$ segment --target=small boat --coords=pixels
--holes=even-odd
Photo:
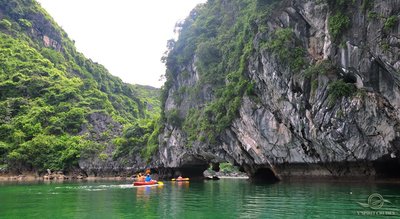
[[[155,185],[160,184],[160,185],[163,183],[154,180],[153,181],[147,182],[134,182],[133,185],[136,186],[142,186]]]
[[[221,179],[217,176],[208,176],[203,179],[207,180],[217,180]]]
[[[172,181],[178,181],[176,182],[183,181],[189,181],[189,178],[175,178],[177,179],[173,178]]]

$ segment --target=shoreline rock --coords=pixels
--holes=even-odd
[[[4,176],[0,176],[0,182],[32,182],[36,181],[45,182],[49,182],[76,181],[86,181],[107,180],[118,181],[125,180],[133,180],[133,178],[131,177],[84,177],[70,176],[60,175],[56,177],[43,176],[23,175],[10,175],[6,176],[2,175]]]

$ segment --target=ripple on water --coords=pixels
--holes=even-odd
[[[100,185],[82,186],[78,186],[80,185],[74,186],[61,186],[55,187],[55,189],[70,190],[76,190],[95,191],[102,191],[110,189],[128,189],[133,188],[133,185],[131,184],[122,184],[118,185]]]

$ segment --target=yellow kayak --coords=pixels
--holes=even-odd
[[[189,178],[175,178],[177,179],[173,178],[172,181],[179,181],[177,182],[182,181],[189,181]]]

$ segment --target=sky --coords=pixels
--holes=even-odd
[[[167,41],[175,36],[174,31],[175,23],[186,18],[190,12],[197,4],[206,2],[206,0],[37,0],[41,5],[68,34],[71,39],[75,41],[76,48],[87,57],[103,65],[114,75],[120,77],[125,83],[148,85],[160,87],[164,82],[159,79],[165,72],[165,66],[160,60],[166,50]]]

